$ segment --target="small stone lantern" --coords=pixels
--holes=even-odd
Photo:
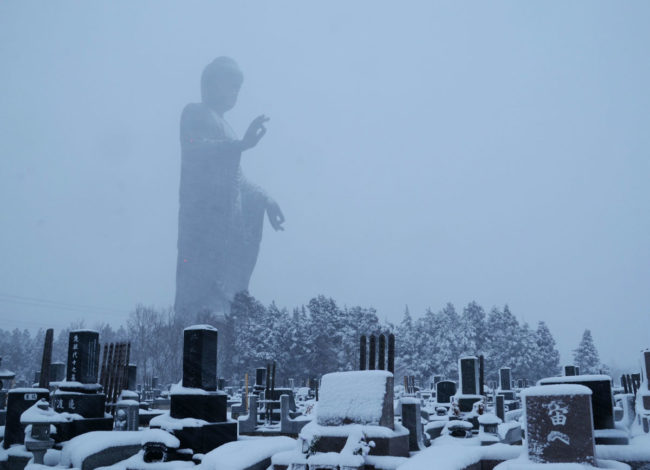
[[[47,450],[53,447],[55,441],[49,437],[54,427],[53,423],[60,421],[59,417],[43,398],[21,415],[21,424],[26,425],[24,442],[26,450],[34,454],[34,464],[44,464],[44,456]]]

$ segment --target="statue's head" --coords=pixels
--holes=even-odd
[[[227,111],[233,108],[236,102],[241,85],[243,81],[243,75],[236,62],[232,58],[222,56],[217,58],[207,65],[203,71],[201,79],[201,89],[202,101],[215,111],[222,113]]]

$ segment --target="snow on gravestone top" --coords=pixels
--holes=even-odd
[[[196,325],[192,325],[188,327],[185,328],[184,331],[199,330],[203,330],[218,331],[217,328],[207,324],[200,324]]]
[[[393,404],[393,374],[386,371],[376,370],[329,373],[323,376],[321,381],[320,396],[317,412],[317,424],[325,426],[335,426],[349,424],[376,425],[383,426],[393,429],[394,425]]]
[[[586,386],[574,384],[561,384],[532,387],[522,392],[524,403],[526,426],[527,450],[529,459],[536,463],[584,463],[593,465],[595,461],[594,454],[595,450],[594,441],[593,420],[591,408],[591,399],[592,391]]]

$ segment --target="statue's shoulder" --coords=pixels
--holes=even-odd
[[[208,107],[202,103],[188,103],[184,108],[181,115],[181,120],[189,119],[191,120],[200,119],[198,120],[208,119],[210,115],[210,111]]]

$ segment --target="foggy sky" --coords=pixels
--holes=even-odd
[[[244,173],[278,200],[287,218],[286,232],[273,233],[268,222],[250,292],[264,302],[293,307],[322,292],[344,305],[374,306],[382,319],[399,322],[407,303],[414,317],[453,301],[458,310],[473,299],[486,308],[508,304],[518,318],[531,324],[546,320],[567,363],[585,328],[591,328],[603,361],[615,366],[635,366],[639,349],[650,346],[650,188],[649,2],[411,2],[216,2],[31,2],[0,2],[0,248],[0,328],[64,327],[71,321],[123,323],[136,302],[170,307],[174,297],[180,152],[177,124],[184,104],[199,101],[199,73],[212,58],[225,54],[237,59],[246,77],[237,107],[225,117],[241,136],[252,118],[263,112],[271,117],[266,137],[243,157]]]

